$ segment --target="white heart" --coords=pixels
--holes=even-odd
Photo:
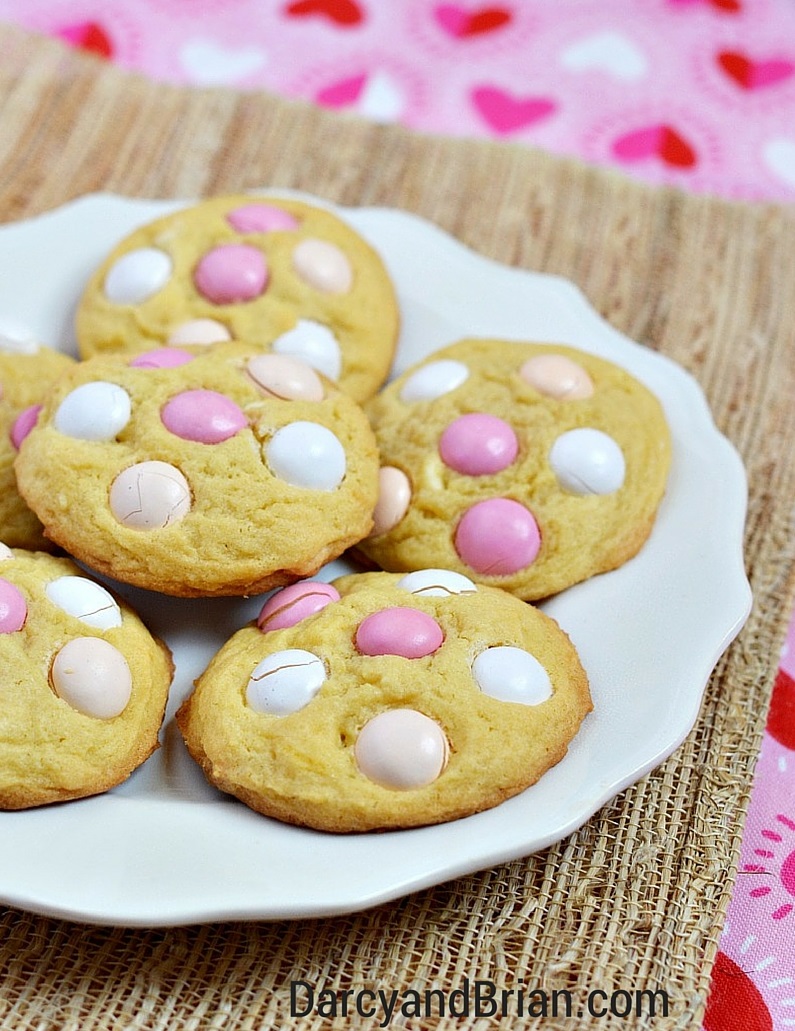
[[[385,73],[379,71],[368,77],[366,84],[356,104],[357,112],[363,116],[379,122],[392,122],[397,120],[404,110],[404,97],[395,82]]]
[[[194,85],[220,85],[233,83],[266,64],[267,55],[259,48],[226,49],[209,40],[195,39],[187,41],[182,47],[180,53],[180,63]]]
[[[795,140],[782,137],[778,137],[768,141],[763,147],[762,152],[763,160],[771,172],[779,179],[786,184],[795,187]]]
[[[576,42],[563,51],[560,58],[562,67],[575,72],[594,70],[604,71],[615,78],[627,81],[636,80],[644,76],[648,67],[645,54],[623,35],[610,31],[605,31],[584,38]]]

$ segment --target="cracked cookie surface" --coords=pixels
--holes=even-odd
[[[90,578],[70,560],[39,553],[0,547],[0,809],[19,809],[101,793],[126,779],[156,748],[173,670],[169,651],[164,644],[152,636],[132,609]]]
[[[372,395],[386,378],[397,342],[399,313],[393,285],[380,256],[357,231],[329,210],[292,198],[238,195],[212,198],[169,214],[136,230],[119,243],[92,276],[83,293],[76,317],[77,342],[83,358],[107,351],[139,351],[162,345],[198,347],[240,339],[268,350],[303,359],[360,401]]]
[[[671,458],[670,432],[657,397],[623,368],[589,353],[565,346],[476,339],[461,341],[430,356],[391,383],[366,405],[381,452],[381,487],[373,534],[357,549],[383,570],[407,571],[433,565],[448,568],[531,600],[544,598],[599,573],[618,567],[638,552],[651,531],[664,492]]]
[[[501,590],[482,586],[447,570],[423,570],[404,576],[385,573],[354,574],[329,584],[306,581],[280,590],[264,604],[257,623],[239,630],[217,654],[176,716],[189,750],[212,783],[261,812],[287,822],[335,832],[362,831],[415,826],[452,820],[496,805],[534,783],[563,756],[591,706],[586,674],[568,637],[550,617]]]
[[[14,463],[19,445],[35,422],[42,402],[48,390],[58,378],[74,365],[74,359],[65,354],[32,342],[10,341],[0,335],[0,539],[11,547],[46,550],[52,547],[45,537],[41,523],[19,494],[14,469]]]
[[[44,524],[48,536],[91,567],[124,582],[178,596],[241,595],[260,592],[311,574],[369,532],[377,491],[378,460],[372,431],[359,405],[304,364],[283,356],[259,353],[233,342],[197,355],[168,347],[134,356],[99,356],[77,365],[49,396],[36,424],[22,444],[15,466],[21,493]]]

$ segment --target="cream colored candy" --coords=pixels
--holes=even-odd
[[[104,639],[93,637],[80,637],[68,641],[56,655],[51,670],[52,685],[57,695],[80,713],[99,719],[111,719],[122,713],[130,700],[132,688],[132,676],[126,660],[120,651]]]
[[[282,334],[273,341],[272,348],[277,354],[291,356],[306,363],[335,382],[339,379],[342,369],[342,353],[336,337],[328,327],[312,320],[302,319],[290,330]]]
[[[107,590],[93,581],[79,576],[65,575],[49,582],[44,590],[50,601],[68,614],[95,628],[104,630],[122,626],[121,612],[118,605]]]
[[[360,770],[367,778],[384,787],[399,790],[409,790],[423,787],[434,782],[445,768],[449,749],[447,740],[438,723],[414,709],[393,709],[381,713],[372,719],[362,728],[355,746],[355,757]]]
[[[337,246],[324,240],[310,238],[300,242],[293,251],[293,266],[296,272],[307,284],[321,292],[335,294],[347,293],[353,285],[353,273],[349,260]]]
[[[177,326],[171,333],[166,341],[168,346],[199,345],[204,346],[231,340],[232,336],[227,327],[219,321],[209,318],[199,318],[186,321]]]
[[[411,484],[405,473],[397,467],[385,466],[379,470],[379,496],[373,515],[374,524],[371,536],[377,535],[388,531],[398,524],[405,514],[409,506],[411,498]]]
[[[302,362],[282,354],[265,354],[255,356],[248,361],[246,368],[249,375],[266,394],[288,400],[322,401],[325,395],[323,384],[313,369]]]
[[[127,527],[142,530],[160,529],[180,520],[191,510],[191,492],[185,477],[176,467],[162,461],[146,461],[129,467],[118,475],[111,486],[109,497],[110,508],[117,520]]]
[[[593,396],[594,388],[591,378],[582,366],[565,356],[554,354],[543,354],[531,358],[522,365],[519,375],[528,383],[544,395],[561,400],[579,400]]]

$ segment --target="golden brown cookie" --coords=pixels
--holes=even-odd
[[[40,405],[51,385],[74,364],[74,359],[36,343],[14,341],[0,336],[0,540],[5,541],[8,546],[32,549],[49,549],[53,546],[44,537],[41,523],[19,495],[13,465],[20,442],[35,422]]]
[[[0,809],[19,809],[101,793],[126,779],[156,748],[173,669],[168,648],[152,636],[134,612],[68,560],[37,552],[13,551],[0,544]]]
[[[377,491],[378,459],[372,432],[362,409],[347,395],[303,363],[229,343],[197,356],[170,347],[134,356],[99,356],[77,365],[49,395],[35,427],[23,442],[15,465],[21,493],[45,525],[48,536],[86,564],[121,581],[179,596],[243,595],[263,591],[310,574],[369,532]]]
[[[394,289],[380,256],[351,226],[326,209],[297,200],[264,196],[235,195],[214,198],[169,214],[133,232],[114,249],[88,282],[77,312],[76,330],[81,356],[116,350],[141,351],[160,345],[205,345],[232,339],[248,341],[269,350],[303,359],[360,401],[371,396],[387,377],[397,340],[399,315]]]
[[[257,622],[237,632],[217,654],[176,716],[189,750],[212,783],[260,812],[287,822],[335,832],[364,831],[442,823],[491,807],[527,788],[562,758],[591,705],[586,675],[568,637],[552,619],[499,589],[481,586],[446,570],[422,570],[403,577],[379,572],[347,576],[330,585],[308,581],[278,591],[264,605]]]
[[[381,487],[373,534],[358,548],[372,562],[392,572],[435,566],[456,570],[481,582],[501,587],[528,601],[547,597],[596,574],[616,568],[637,553],[649,535],[664,491],[671,457],[670,433],[660,403],[646,387],[618,365],[567,346],[467,339],[435,353],[394,381],[367,405],[382,456]]]

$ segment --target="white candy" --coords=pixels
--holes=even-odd
[[[47,584],[45,592],[50,601],[68,614],[97,629],[105,630],[123,625],[120,608],[107,590],[100,585],[84,577],[68,575],[54,580]]]
[[[40,349],[40,344],[32,338],[11,336],[0,331],[0,351],[10,353],[30,355],[38,353]]]
[[[110,441],[127,425],[131,414],[131,400],[126,391],[116,384],[103,381],[95,381],[80,385],[65,396],[55,413],[54,422],[55,428],[64,435],[79,439],[94,441]]]
[[[551,697],[552,687],[548,673],[535,657],[523,649],[512,646],[496,646],[488,649],[477,656],[472,665],[472,673],[482,692],[498,700],[536,706]]]
[[[279,354],[296,357],[334,381],[338,380],[342,367],[342,359],[340,347],[333,332],[326,326],[308,319],[300,319],[292,329],[279,336],[272,344],[273,351]]]
[[[286,649],[270,655],[258,663],[249,680],[246,693],[247,704],[257,712],[280,716],[288,715],[301,709],[312,700],[326,679],[325,665],[314,653],[301,649]]]
[[[277,431],[266,446],[266,460],[274,475],[295,486],[328,491],[335,489],[343,481],[346,471],[346,457],[344,448],[334,433],[322,425],[307,421],[296,421],[285,426]]]
[[[215,343],[228,341],[232,339],[231,335],[226,326],[216,320],[208,318],[198,318],[181,323],[171,333],[166,342],[168,346],[193,345],[199,345],[206,346]]]
[[[603,495],[613,493],[623,485],[626,470],[624,456],[619,446],[611,437],[599,430],[591,428],[580,428],[563,433],[555,442],[550,452],[549,460],[561,487],[565,490],[578,495]]]
[[[400,391],[400,398],[405,402],[412,402],[424,400],[432,400],[456,389],[465,382],[469,375],[468,367],[460,361],[449,359],[441,359],[425,365],[412,374],[404,383]]]
[[[91,637],[80,637],[68,641],[55,656],[51,673],[52,685],[57,695],[79,712],[85,715],[101,719],[110,719],[122,713],[130,700],[132,688],[132,676],[125,657],[118,649],[101,638]]]
[[[13,553],[9,547],[3,543],[0,543],[0,560],[6,560],[14,558]]]
[[[440,597],[477,592],[477,586],[465,576],[456,572],[440,569],[426,569],[412,572],[401,578],[396,586],[413,594],[429,597]]]
[[[134,304],[142,302],[160,290],[168,281],[172,272],[172,260],[166,253],[156,248],[145,247],[129,252],[122,256],[111,266],[106,275],[103,289],[108,300],[120,304]]]

